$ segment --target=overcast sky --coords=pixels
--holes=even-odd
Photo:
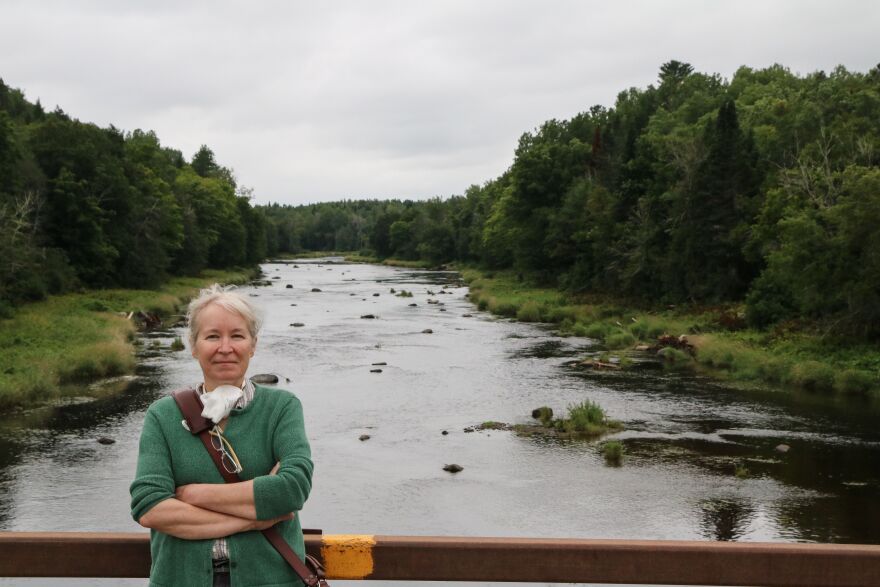
[[[254,188],[255,201],[296,204],[350,198],[419,198],[460,194],[470,185],[496,177],[510,165],[518,136],[551,118],[565,119],[596,104],[611,106],[619,90],[655,83],[660,64],[673,59],[690,63],[699,71],[730,77],[741,64],[759,68],[778,62],[801,74],[842,65],[863,72],[880,62],[880,1],[640,1],[455,1],[251,2],[163,0],[135,1],[0,1],[0,78],[51,110],[56,104],[77,119],[126,129],[153,129],[164,145],[180,149],[189,158],[204,143],[213,149],[219,163],[234,169],[240,184]]]

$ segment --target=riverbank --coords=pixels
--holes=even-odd
[[[766,383],[786,387],[796,387],[820,392],[880,396],[880,349],[875,345],[826,340],[808,324],[789,324],[766,331],[747,329],[740,308],[733,306],[706,308],[646,308],[611,300],[569,296],[557,290],[535,287],[519,280],[511,272],[484,272],[466,268],[461,274],[470,287],[470,298],[481,310],[527,322],[547,322],[557,324],[561,334],[587,337],[599,340],[607,351],[624,355],[637,349],[641,352],[659,351],[669,368],[698,370],[726,379]],[[664,343],[657,340],[666,335]]]
[[[134,348],[136,325],[132,318],[138,314],[165,319],[179,313],[183,305],[203,287],[215,282],[228,283],[244,283],[255,277],[255,271],[242,270],[238,271],[207,271],[197,278],[175,278],[156,290],[137,290],[121,289],[91,290],[51,297],[46,300],[18,307],[11,318],[0,321],[0,351],[3,357],[3,367],[0,371],[0,411],[17,406],[27,406],[65,395],[65,385],[76,383],[87,383],[101,378],[132,373],[135,367]]]

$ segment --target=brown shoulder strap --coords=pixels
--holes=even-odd
[[[209,432],[214,425],[211,420],[201,416],[202,404],[197,391],[191,388],[174,391],[173,396],[184,418],[191,433],[198,435],[215,464],[225,482],[230,483],[242,482],[238,474],[227,471],[223,464],[221,455],[212,445]],[[276,529],[272,527],[261,531],[264,536],[289,565],[309,587],[322,586],[329,586],[324,578],[324,568],[313,556],[306,556],[309,567],[300,559]],[[304,530],[303,533],[320,533],[320,531]]]
[[[197,391],[191,388],[185,388],[173,392],[173,396],[183,416],[191,433],[195,434],[199,434],[204,430],[210,430],[213,426],[213,422],[209,419],[202,416],[201,413],[204,407]]]

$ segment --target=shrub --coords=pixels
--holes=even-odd
[[[580,323],[575,323],[573,327],[572,326],[572,331],[575,336],[582,337],[588,337],[588,328],[584,324]]]
[[[560,323],[567,321],[573,323],[576,319],[576,310],[571,306],[551,306],[544,311],[544,319],[549,322]]]
[[[794,365],[789,374],[788,378],[788,382],[803,388],[816,391],[831,391],[834,387],[835,374],[833,369],[829,366],[817,361],[804,361]]]
[[[611,349],[619,349],[631,346],[635,341],[635,339],[631,333],[626,331],[620,331],[614,332],[606,336],[604,342],[607,347]]]
[[[185,346],[180,336],[175,337],[170,346],[172,351],[181,351],[185,349]]]
[[[661,319],[649,316],[643,316],[629,326],[629,330],[638,338],[644,340],[653,340],[664,334],[671,332],[672,330],[666,322]]]
[[[587,337],[599,340],[603,340],[609,331],[609,327],[603,323],[599,322],[595,322],[590,324],[586,327],[585,333]]]
[[[529,300],[522,305],[516,313],[517,320],[524,322],[541,322],[541,308],[535,301]]]
[[[863,394],[868,392],[877,385],[877,378],[870,372],[858,369],[846,369],[836,374],[834,381],[834,386],[835,390],[844,393]]]
[[[517,313],[517,306],[511,302],[503,301],[498,301],[498,299],[493,296],[489,298],[487,309],[494,314],[510,317],[515,317]]]
[[[569,417],[566,423],[566,428],[570,431],[588,433],[594,433],[601,432],[604,428],[606,417],[603,409],[596,403],[587,400],[583,402],[569,406]]]

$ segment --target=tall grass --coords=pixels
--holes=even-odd
[[[684,333],[696,348],[695,357],[675,349],[663,350],[666,366],[674,368],[699,368],[710,373],[721,373],[733,379],[761,381],[823,392],[836,392],[846,394],[880,394],[880,346],[839,344],[825,340],[818,333],[778,337],[769,332],[747,331],[730,332],[718,323],[718,309],[655,309],[649,312],[632,310],[612,300],[603,301],[597,297],[573,297],[553,289],[535,286],[519,279],[511,272],[484,273],[472,268],[462,269],[462,277],[470,286],[470,299],[479,309],[529,322],[545,321],[557,324],[561,334],[590,338],[609,349],[625,349],[640,343],[652,344],[662,335],[680,336]]]
[[[619,422],[607,419],[605,412],[599,405],[589,400],[586,400],[580,403],[568,406],[569,411],[568,418],[560,421],[562,427],[566,432],[590,435],[599,435],[611,429],[617,429],[621,427]]]
[[[94,290],[51,297],[43,301],[18,307],[12,318],[0,322],[0,353],[3,357],[3,367],[0,371],[0,410],[44,400],[62,394],[61,387],[65,383],[86,382],[99,378],[133,372],[135,364],[132,342],[135,336],[135,326],[126,316],[130,312],[143,311],[168,316],[174,315],[185,301],[197,293],[198,289],[216,281],[227,283],[244,282],[253,277],[250,271],[221,272],[210,271],[197,278],[176,278],[158,290],[128,290],[120,289]]]

